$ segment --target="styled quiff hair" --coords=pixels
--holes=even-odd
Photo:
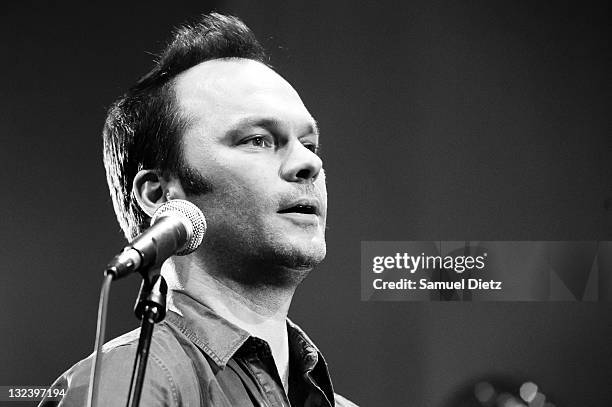
[[[145,169],[157,170],[163,176],[174,175],[178,177],[184,172],[181,139],[187,120],[180,112],[175,99],[174,80],[178,74],[205,61],[226,58],[240,58],[251,59],[266,64],[268,59],[263,48],[259,43],[250,29],[238,18],[214,13],[203,15],[197,23],[183,26],[175,31],[171,40],[158,57],[152,70],[145,75],[109,108],[103,131],[103,156],[109,189],[117,219],[127,239],[132,240],[149,226],[150,218],[139,206],[132,192],[133,179],[139,171]]]

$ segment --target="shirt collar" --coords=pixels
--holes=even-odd
[[[165,319],[175,326],[214,361],[220,367],[224,367],[232,356],[243,346],[251,336],[248,332],[224,319],[215,313],[209,308],[183,291],[171,290],[169,294],[172,298],[173,309],[169,309]],[[302,373],[311,372],[320,361],[326,367],[322,355],[312,341],[298,325],[287,319],[287,324],[290,350]]]
[[[287,323],[289,334],[289,341],[291,357],[296,363],[292,369],[298,369],[307,377],[314,381],[321,389],[333,406],[334,392],[327,365],[321,353],[311,340],[301,329],[301,328],[287,318]]]
[[[248,332],[238,327],[217,315],[209,308],[182,291],[171,290],[169,294],[172,298],[173,309],[167,311],[166,320],[175,326],[214,361],[220,367],[224,367],[237,350],[247,341],[250,336]]]
[[[319,351],[312,341],[304,332],[301,328],[288,319],[287,320],[287,324],[288,330],[290,351],[293,355],[293,359],[299,363],[300,370],[305,373],[312,371],[318,362],[322,357]]]

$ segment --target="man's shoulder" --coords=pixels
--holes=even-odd
[[[120,372],[128,368],[133,363],[137,346],[140,330],[139,328],[112,339],[104,344],[102,348],[101,368],[105,371],[109,370]],[[71,385],[87,383],[93,361],[94,354],[92,353],[69,368],[60,378],[65,377]]]
[[[186,353],[177,337],[178,333],[167,322],[163,321],[155,326],[149,352],[149,360],[147,373],[151,369],[160,369],[169,374],[177,371],[181,371],[186,367],[191,366],[191,359]],[[140,335],[140,327],[111,340],[104,344],[102,348],[102,366],[104,370],[112,370],[114,371],[127,365],[130,376],[136,353]],[[75,365],[72,369],[78,368],[81,364],[90,367],[93,359],[93,353],[85,359]]]
[[[102,348],[102,352],[105,353],[113,352],[119,350],[126,350],[127,348],[123,349],[121,348],[137,345],[140,333],[140,328],[138,328],[133,330],[115,338],[105,343]]]
[[[150,348],[149,355],[156,363],[164,366],[175,364],[181,361],[187,361],[189,360],[178,340],[175,331],[164,322],[155,325]],[[111,366],[115,368],[125,364],[133,364],[137,348],[140,335],[140,327],[113,339],[105,343],[102,348],[102,360],[103,366]],[[94,354],[90,355],[73,366],[70,370],[77,369],[82,365],[91,365]],[[184,358],[180,358],[183,354]]]
[[[147,388],[151,390],[145,398],[149,398],[152,406],[163,400],[162,405],[178,405],[180,398],[177,380],[187,375],[192,369],[191,360],[183,349],[172,328],[163,322],[155,326],[149,354],[149,360],[145,377]],[[140,334],[140,329],[135,329],[104,344],[102,351],[100,384],[99,393],[105,400],[105,406],[124,405],[128,395],[131,376]],[[55,381],[53,387],[66,389],[66,395],[62,404],[67,406],[76,405],[86,400],[94,354],[92,354],[71,367]]]

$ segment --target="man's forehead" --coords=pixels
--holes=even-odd
[[[298,98],[297,93],[289,83],[276,72],[262,63],[253,60],[241,58],[226,58],[206,61],[194,66],[178,75],[175,81],[175,89],[178,96],[193,97],[200,95],[205,95],[213,97],[237,93],[247,94],[264,90],[275,91],[282,91],[295,94]]]
[[[287,81],[267,66],[259,62],[247,59],[233,58],[207,61],[193,67],[178,76],[174,84],[176,97],[180,108],[192,119],[202,119],[207,121],[214,117],[221,119],[227,123],[243,117],[278,118],[282,117],[301,122],[307,121],[312,124],[313,132],[317,133],[316,124],[303,104],[298,94]]]

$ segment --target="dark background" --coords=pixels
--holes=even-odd
[[[610,136],[610,10],[607,3],[513,2],[265,2],[174,2],[133,4],[126,1],[97,6],[4,4],[0,22],[2,91],[0,120],[2,276],[0,287],[0,385],[45,385],[92,350],[102,265],[124,245],[107,190],[101,156],[101,129],[107,106],[152,65],[152,56],[167,40],[172,27],[211,9],[240,15],[265,44],[278,71],[294,85],[320,125],[330,196],[327,260],[306,280],[294,299],[290,316],[305,328],[327,356],[337,391],[365,406],[455,406],[468,399],[474,383],[483,378],[511,387],[533,379],[557,406],[599,406],[612,404],[612,306],[608,303],[397,303],[360,301],[360,241],[365,240],[612,240],[611,211],[606,209],[612,196],[612,142]],[[135,276],[112,286],[108,338],[138,326],[131,310],[139,282]]]

